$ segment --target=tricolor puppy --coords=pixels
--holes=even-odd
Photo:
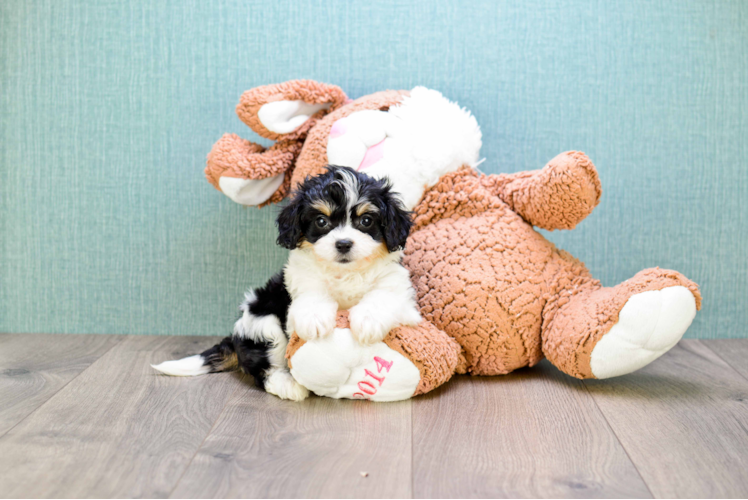
[[[351,334],[360,342],[366,344],[380,342],[397,325],[415,325],[421,321],[408,271],[400,263],[403,249],[413,221],[387,180],[373,179],[350,168],[330,167],[326,173],[313,178],[307,178],[278,217],[278,244],[291,250],[286,267],[262,287],[249,291],[240,307],[241,316],[235,324],[232,336],[199,355],[159,364],[153,368],[170,375],[189,376],[240,368],[254,377],[257,386],[284,399],[303,400],[309,392],[291,377],[285,357],[286,346],[291,333],[296,332],[302,339],[309,340],[328,335],[334,330],[337,309],[349,309]]]

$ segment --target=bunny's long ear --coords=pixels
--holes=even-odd
[[[283,83],[258,87],[244,93],[236,109],[239,118],[261,136],[278,141],[268,149],[233,134],[225,134],[213,147],[208,156],[205,172],[207,178],[214,187],[239,204],[251,206],[262,206],[281,201],[289,192],[291,175],[307,134],[318,119],[346,103],[347,97],[339,87],[308,80],[294,80]]]
[[[246,91],[242,96],[236,110],[238,117],[260,136],[275,140],[293,140],[302,138],[319,118],[343,105],[348,99],[342,89],[334,85],[326,84],[310,80],[292,80],[285,83],[262,86]]]
[[[237,203],[249,206],[260,206],[280,202],[289,191],[291,174],[303,144],[302,140],[279,141],[268,149],[250,141],[241,138],[235,134],[225,134],[213,147],[208,156],[205,171],[206,178],[217,189]]]

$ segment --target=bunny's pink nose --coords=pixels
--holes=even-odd
[[[384,154],[384,144],[385,140],[383,140],[378,143],[368,148],[362,161],[357,170],[360,171],[365,169],[376,163],[383,158]]]

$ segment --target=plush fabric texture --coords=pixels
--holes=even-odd
[[[400,102],[404,96],[408,95],[408,91],[392,91],[388,90],[376,93],[354,100],[343,107],[330,113],[318,122],[314,128],[310,130],[296,164],[296,168],[291,179],[291,187],[296,186],[308,176],[321,174],[328,163],[327,156],[327,140],[333,125],[337,120],[350,115],[358,111],[375,109],[386,110],[391,106]]]
[[[266,149],[260,145],[239,137],[235,134],[225,134],[214,146],[209,153],[205,172],[207,180],[220,191],[219,182],[220,177],[229,177],[247,179],[262,179],[284,173],[290,169],[301,150],[302,142],[297,140],[283,140]]]
[[[639,292],[629,298],[619,312],[615,323],[595,344],[590,355],[589,363],[591,374],[596,378],[604,379],[624,375],[643,367],[652,362],[673,348],[680,340],[691,324],[697,313],[698,301],[693,291],[685,286],[680,285],[670,286],[669,282],[665,288]],[[593,305],[599,301],[592,300]]]
[[[260,136],[279,141],[266,150],[262,146],[241,138],[235,134],[225,134],[214,146],[208,156],[205,174],[210,183],[220,191],[219,180],[222,176],[246,179],[263,179],[284,173],[286,177],[278,190],[265,202],[259,206],[280,202],[289,192],[294,163],[300,153],[304,138],[319,118],[343,105],[348,99],[344,92],[337,86],[324,84],[309,80],[298,80],[280,84],[263,86],[244,92],[236,108],[236,112],[240,119]],[[258,113],[263,105],[282,100],[302,100],[310,104],[320,104],[329,103],[331,107],[319,111],[292,132],[287,134],[279,134],[266,129],[259,118]]]
[[[553,364],[566,373],[578,378],[595,378],[590,366],[590,356],[597,343],[618,321],[618,315],[628,299],[639,293],[676,286],[684,286],[694,295],[697,310],[701,309],[701,295],[697,285],[676,271],[655,268],[641,271],[630,279],[614,287],[602,287],[597,280],[586,280],[582,283],[576,282],[572,291],[566,287],[567,294],[561,293],[557,295],[558,299],[549,307],[544,321],[542,338],[543,342],[543,352]]]
[[[275,144],[266,150],[261,146],[239,137],[235,134],[226,134],[214,145],[209,154],[205,171],[206,178],[220,192],[219,179],[224,176],[246,179],[263,179],[284,172],[286,176],[282,185],[262,206],[280,202],[289,192],[291,186],[295,186],[307,176],[322,173],[327,163],[326,138],[336,120],[365,109],[386,109],[399,102],[403,95],[408,95],[403,91],[383,91],[352,102],[346,102],[345,94],[338,87],[299,80],[297,84],[286,83],[265,86],[245,92],[237,109],[237,113],[244,122],[259,134],[270,139],[281,139]],[[333,102],[331,110],[321,110],[291,134],[279,135],[271,132],[264,128],[257,114],[262,105],[273,101],[307,99],[309,103]],[[313,136],[306,141],[307,147],[303,148],[304,140],[311,128]],[[293,176],[296,165],[301,165],[300,174]],[[330,112],[318,125],[323,115]],[[347,105],[340,110],[342,103]]]
[[[448,381],[456,372],[465,373],[461,366],[462,350],[458,343],[427,321],[422,321],[419,325],[412,327],[399,327],[392,330],[384,340],[388,346],[413,362],[419,370],[421,376],[421,380],[413,395],[416,396],[428,392]]]
[[[278,142],[268,149],[244,139],[234,134],[225,134],[212,149],[208,156],[205,174],[209,182],[217,189],[221,191],[219,183],[221,177],[226,177],[242,179],[263,179],[284,173],[284,181],[274,194],[259,206],[280,202],[289,192],[292,167],[301,149],[303,142],[295,140],[286,140]]]
[[[296,140],[304,137],[314,125],[318,119],[330,111],[337,109],[346,102],[347,96],[339,87],[310,80],[294,80],[296,81],[258,87],[244,92],[235,110],[240,119],[260,136],[274,140]],[[331,107],[327,110],[320,110],[302,125],[289,134],[279,134],[266,129],[258,117],[258,113],[264,104],[285,100],[292,101],[301,100],[309,104],[321,104],[330,103]]]
[[[381,343],[362,347],[350,338],[349,311],[338,311],[333,338],[316,339],[310,342],[303,341],[294,332],[286,349],[286,354],[291,372],[297,380],[318,394],[333,397],[359,397],[376,401],[391,401],[405,399],[425,393],[445,383],[456,373],[465,373],[459,368],[462,359],[460,346],[446,334],[425,321],[414,327],[400,327],[393,329]],[[418,377],[413,381],[413,368],[417,369]],[[377,354],[382,358],[375,358]]]
[[[446,175],[430,190],[416,209],[415,227],[406,247],[404,263],[410,270],[423,316],[456,339],[464,349],[470,373],[481,375],[505,374],[523,366],[534,365],[546,356],[562,371],[579,378],[592,378],[588,359],[595,344],[616,322],[618,312],[634,293],[682,284],[693,291],[700,309],[700,296],[697,286],[677,272],[654,269],[642,271],[630,280],[613,288],[603,288],[589,273],[584,264],[546,240],[509,207],[504,199],[513,200],[513,193],[539,191],[545,195],[539,199],[551,199],[545,211],[535,210],[529,202],[521,205],[541,221],[575,225],[580,221],[560,216],[564,203],[592,208],[599,197],[599,184],[586,156],[573,152],[558,156],[541,171],[508,175],[483,176],[468,168]],[[569,178],[571,172],[578,175],[573,184],[579,187],[573,194],[565,187],[557,201],[546,188],[559,185],[548,177]],[[559,165],[572,166],[577,161],[583,166],[559,171]]]
[[[446,137],[435,145],[428,134],[417,134],[427,126],[420,119],[399,121],[395,126],[417,128],[409,131],[414,150],[401,149],[403,156],[395,159],[402,182],[393,186],[414,190],[404,193],[404,198],[423,192],[413,211],[415,223],[404,252],[403,264],[410,272],[424,322],[415,328],[393,330],[384,342],[418,367],[421,379],[415,394],[424,393],[447,381],[455,371],[477,375],[499,375],[540,362],[545,356],[563,372],[578,378],[595,378],[591,362],[597,344],[618,322],[619,313],[632,297],[640,307],[648,308],[649,296],[641,293],[679,286],[691,293],[690,304],[679,293],[662,317],[677,318],[684,327],[672,333],[657,327],[657,314],[650,315],[655,324],[639,325],[639,330],[619,329],[624,334],[649,337],[639,346],[642,356],[631,356],[626,337],[608,343],[600,359],[616,361],[616,369],[602,372],[624,374],[628,365],[616,358],[616,349],[631,357],[631,371],[640,367],[633,359],[657,359],[646,354],[648,342],[668,348],[681,337],[694,317],[688,311],[702,306],[698,286],[677,272],[651,268],[612,288],[603,288],[582,262],[557,247],[534,229],[574,229],[600,202],[602,190],[596,167],[584,153],[573,151],[559,154],[541,169],[519,173],[483,175],[469,165],[454,164],[442,170],[432,162],[408,162],[407,157],[428,157],[429,149],[450,144]],[[465,149],[473,159],[481,140],[480,130],[469,112],[454,105],[437,92],[419,88],[410,92],[386,91],[359,98],[314,121],[313,127],[302,126],[307,133],[291,175],[291,187],[323,171],[328,162],[326,151],[329,138],[337,138],[347,133],[340,119],[365,110],[391,110],[405,116],[422,113],[431,105],[429,125],[440,131],[449,130],[448,137],[464,137],[475,143]],[[291,81],[281,87],[289,100],[299,97]],[[443,155],[458,154],[465,141],[457,140]],[[383,120],[383,114],[356,114],[358,120]],[[301,343],[293,339],[287,352],[291,362]],[[360,127],[374,148],[373,132],[377,127]],[[343,149],[340,158],[359,158]],[[451,113],[460,118],[462,124],[451,130],[455,123]],[[283,187],[271,198],[286,194]],[[243,154],[239,151],[227,156],[233,159]],[[359,147],[354,140],[349,147]]]
[[[585,154],[580,152],[568,152],[557,156],[540,171],[522,172],[510,175],[502,174],[486,177],[483,184],[495,191],[500,198],[515,212],[531,225],[547,230],[572,229],[588,215],[599,203],[602,190],[597,172],[593,164]]]
[[[416,396],[427,392],[445,383],[456,373],[465,373],[464,364],[464,357],[458,343],[428,322],[425,321],[414,327],[399,327],[392,330],[383,341],[386,345],[412,362],[418,369],[421,377],[418,385],[412,396]],[[292,334],[286,352],[289,367],[293,369],[293,358],[296,353],[306,342],[299,338],[296,334]],[[339,311],[336,323],[336,328],[344,329],[350,327],[348,311]]]
[[[420,86],[413,89],[397,103],[386,110],[367,110],[355,112],[334,122],[326,148],[329,163],[347,166],[378,178],[386,177],[400,195],[403,204],[410,210],[416,206],[423,194],[424,186],[433,186],[443,174],[454,171],[465,165],[473,166],[479,164],[482,141],[481,129],[472,113],[435,90]]]

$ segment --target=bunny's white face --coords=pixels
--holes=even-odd
[[[389,111],[369,110],[359,111],[337,121],[332,125],[327,146],[328,162],[332,165],[346,166],[376,178],[388,177],[407,208],[412,209],[417,205],[426,189],[436,184],[442,175],[456,170],[465,165],[474,166],[478,163],[481,144],[481,132],[473,116],[467,111],[443,97],[439,92],[418,86],[397,106],[391,107]]]

